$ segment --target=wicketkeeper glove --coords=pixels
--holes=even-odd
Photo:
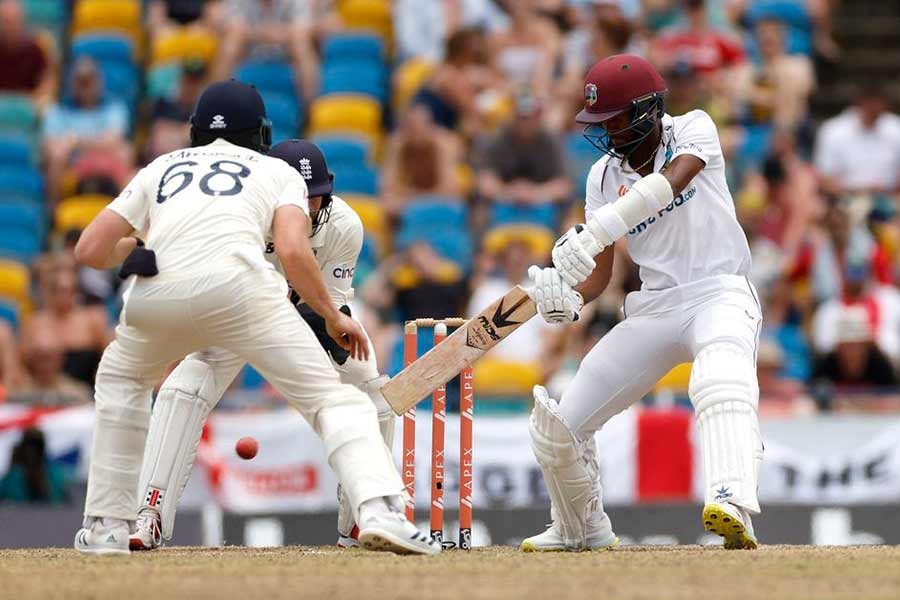
[[[154,251],[145,247],[144,242],[137,238],[137,247],[126,258],[123,262],[118,273],[118,278],[125,279],[132,275],[136,275],[142,277],[151,277],[158,274],[158,270]]]

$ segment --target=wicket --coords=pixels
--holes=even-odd
[[[459,549],[471,549],[473,472],[474,375],[472,367],[466,367],[460,374],[459,518]],[[432,393],[432,434],[430,500],[430,523],[431,537],[443,545],[444,503],[444,465],[446,405],[446,386],[442,385]],[[403,482],[409,495],[406,511],[407,518],[414,522],[414,509],[416,438],[416,410],[414,406],[403,417],[403,453],[402,474]],[[417,319],[406,322],[404,333],[404,361],[405,367],[415,361],[418,355],[418,327],[432,327],[434,331],[434,345],[446,339],[448,327],[458,327],[466,324],[466,319],[458,318],[440,319]]]

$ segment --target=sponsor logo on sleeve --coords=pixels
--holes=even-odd
[[[352,279],[354,275],[355,267],[339,266],[334,268],[332,272],[332,276],[337,279]]]

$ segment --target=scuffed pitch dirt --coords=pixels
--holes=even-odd
[[[900,599],[900,547],[817,548],[794,546],[764,546],[759,550],[726,552],[719,548],[683,547],[635,547],[606,552],[571,554],[523,554],[511,548],[499,547],[468,552],[448,551],[438,557],[406,557],[330,548],[294,547],[273,549],[229,548],[174,548],[126,557],[86,557],[67,549],[0,550],[0,597],[24,600],[35,598],[96,599],[148,598],[235,599],[263,598],[267,600],[326,598],[336,600],[364,598],[412,600],[538,598],[542,600],[604,598],[615,600],[647,599],[723,600],[745,598],[773,600]]]

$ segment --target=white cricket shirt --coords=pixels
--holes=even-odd
[[[249,251],[257,254],[261,264],[266,240],[270,238],[274,211],[281,206],[296,205],[308,215],[307,185],[298,172],[281,159],[269,157],[220,139],[205,146],[183,149],[161,156],[140,171],[118,197],[107,207],[125,218],[144,238],[148,247],[154,250],[160,273],[186,275],[214,270],[220,261]]]
[[[737,220],[732,197],[726,183],[724,161],[715,125],[707,113],[695,110],[681,116],[663,115],[661,147],[654,160],[654,171],[658,172],[678,155],[687,154],[700,158],[706,166],[670,204],[628,232],[626,239],[629,254],[639,267],[643,290],[662,290],[718,275],[726,274],[747,276],[750,270],[751,256],[745,235]],[[595,163],[589,174],[586,187],[586,213],[589,220],[593,212],[605,204],[614,202],[642,177],[618,159],[607,155]]]
[[[343,199],[333,195],[331,211],[328,219],[311,239],[311,244],[322,273],[323,279],[330,295],[338,307],[349,303],[352,299],[352,283],[355,270],[362,247],[364,235],[363,223],[357,214]],[[275,252],[274,244],[270,243],[266,245],[266,257],[283,275],[283,270]],[[308,230],[301,235],[309,235]]]

